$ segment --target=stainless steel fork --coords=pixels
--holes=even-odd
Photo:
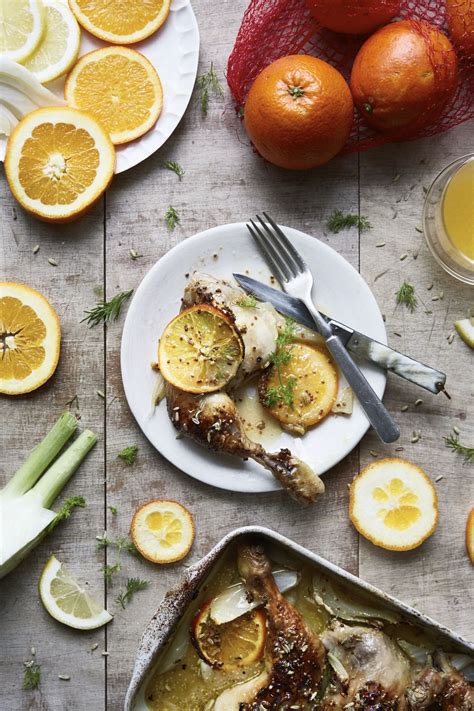
[[[324,338],[329,351],[345,376],[373,427],[382,441],[388,444],[395,441],[401,436],[398,426],[351,357],[341,341],[322,317],[314,305],[312,298],[313,276],[303,259],[277,224],[263,211],[264,219],[257,215],[258,225],[252,219],[247,226],[274,275],[278,278],[285,292],[303,302],[312,316],[317,330]]]

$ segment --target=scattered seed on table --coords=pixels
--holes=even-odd
[[[109,656],[109,652],[105,651],[104,650],[101,654],[103,655],[101,656]]]
[[[374,283],[375,282],[386,274],[389,270],[387,268],[386,270],[377,275],[374,279]]]
[[[378,453],[373,450],[370,450],[369,452],[372,457],[377,457],[379,456]]]
[[[400,446],[402,447],[399,447],[395,448],[395,451],[398,452],[404,451],[404,447]]]
[[[404,261],[408,256],[408,253],[404,253],[399,257],[400,261]]]
[[[48,263],[53,266],[58,266],[58,262],[53,258],[49,257],[51,258],[48,258]]]
[[[443,479],[444,478],[443,475],[441,475],[439,476],[435,479],[436,484],[437,483]]]
[[[387,244],[384,242],[380,242],[375,245],[377,248],[382,247],[383,247]]]
[[[432,302],[436,302],[439,301],[439,296],[432,297]]]
[[[102,390],[97,390],[97,394],[100,398],[105,399],[105,395]]]
[[[447,341],[448,339],[448,344],[452,344],[454,340],[456,334],[452,333],[448,336]]]
[[[444,297],[444,291],[441,291],[439,294],[439,298],[441,301]]]
[[[414,433],[411,439],[411,443],[417,443],[421,438],[421,434],[419,433]]]
[[[58,677],[59,679],[64,681],[68,681],[72,678],[68,675],[59,674]]]
[[[398,332],[393,332],[393,335],[400,337],[402,337],[402,335]]]
[[[96,650],[98,647],[98,643],[94,643],[96,644],[93,644],[90,650],[91,652]]]
[[[130,249],[130,256],[132,260],[135,260],[141,257],[142,255],[138,253],[134,248]]]
[[[423,233],[423,231],[420,227],[416,226],[415,229],[418,233]]]
[[[431,283],[430,284],[427,288],[428,292],[429,291],[433,288],[433,285],[435,284]]]
[[[405,412],[409,409],[408,405],[405,405],[401,407],[401,412]]]
[[[457,426],[453,426],[453,428],[452,428],[455,434],[459,435],[460,434],[460,430]]]
[[[31,654],[33,657],[36,656],[36,651],[35,647],[31,647]]]
[[[33,251],[33,254],[37,254],[38,253],[40,249],[40,245],[38,244],[36,245],[35,245],[32,251]]]
[[[414,404],[416,405],[414,406],[418,406],[422,404],[423,402],[423,400],[421,399],[417,399]]]
[[[399,181],[401,176],[402,175],[398,174],[393,178],[393,181],[391,182],[395,183]]]

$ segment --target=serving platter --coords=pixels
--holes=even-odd
[[[171,462],[186,473],[212,486],[240,492],[264,492],[278,489],[279,485],[270,474],[252,461],[245,462],[211,452],[184,438],[177,439],[175,430],[168,417],[164,402],[155,409],[151,405],[157,377],[150,364],[157,359],[158,339],[165,325],[179,312],[182,295],[189,277],[195,270],[228,279],[236,271],[270,283],[270,273],[242,222],[213,228],[193,236],[180,243],[160,259],[148,273],[136,291],[128,311],[122,336],[121,357],[122,379],[128,403],[141,429],[156,449]],[[373,294],[359,273],[337,252],[319,240],[295,229],[283,227],[312,270],[315,281],[315,296],[318,308],[383,343],[387,342],[383,319]],[[299,438],[283,432],[266,445],[272,452],[286,446],[319,474],[328,471],[355,447],[368,429],[369,423],[358,402],[354,402],[352,416],[329,416],[318,426]],[[369,364],[362,364],[362,370],[377,394],[382,398],[386,382],[386,373]]]
[[[191,97],[197,73],[200,40],[197,22],[191,5],[190,0],[172,0],[169,16],[164,24],[158,31],[142,42],[130,46],[146,56],[158,72],[163,88],[164,99],[162,112],[154,127],[137,140],[116,147],[117,164],[115,173],[121,173],[137,165],[158,150],[173,133],[185,112]],[[79,56],[108,45],[81,28],[81,44]],[[64,76],[46,86],[63,99]],[[4,159],[7,140],[4,136],[0,136],[0,161]]]
[[[330,562],[326,559],[299,545],[288,538],[272,530],[258,526],[250,526],[236,529],[220,540],[207,555],[188,569],[179,583],[168,592],[145,629],[138,647],[134,667],[124,703],[124,711],[149,711],[145,699],[145,688],[156,667],[157,662],[183,615],[188,610],[198,609],[203,600],[200,590],[205,594],[205,582],[216,568],[229,546],[236,544],[244,538],[258,536],[273,555],[290,556],[310,565],[348,589],[354,591],[355,595],[363,593],[374,606],[400,613],[403,622],[414,625],[439,640],[440,646],[456,653],[473,655],[473,664],[468,668],[474,672],[474,644],[469,643],[450,629]]]

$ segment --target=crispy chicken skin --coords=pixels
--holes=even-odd
[[[439,709],[443,711],[472,711],[474,707],[474,689],[466,680],[464,676],[451,666],[442,652],[436,652],[433,656],[433,664],[421,671],[406,691],[407,707],[411,711],[428,711],[432,709]]]
[[[307,504],[313,503],[320,494],[324,492],[324,485],[321,480],[304,462],[293,456],[288,449],[283,449],[276,453],[269,453],[260,445],[250,440],[246,435],[235,405],[230,396],[222,392],[210,395],[198,396],[180,391],[166,383],[166,393],[168,413],[175,428],[200,444],[214,451],[228,454],[244,459],[251,458],[267,469],[297,501]]]

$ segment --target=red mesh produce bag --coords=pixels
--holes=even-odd
[[[349,80],[353,60],[367,36],[344,35],[322,28],[312,16],[303,0],[251,0],[242,22],[234,47],[228,61],[227,80],[238,110],[242,107],[252,83],[261,70],[273,61],[287,55],[300,53],[313,55],[328,62],[335,67]],[[455,47],[459,63],[459,79],[455,94],[448,102],[442,114],[429,126],[410,136],[410,140],[439,133],[474,117],[474,50],[468,55],[461,46],[463,37],[467,38],[474,25],[474,9],[468,10],[469,0],[455,0],[463,10],[461,20],[461,44],[450,37]],[[436,26],[448,35],[445,0],[402,0],[400,13],[395,19],[412,19],[414,27],[419,29],[418,20],[424,20]],[[352,132],[343,152],[360,151],[395,140],[394,136],[384,135],[369,127],[356,111]]]

